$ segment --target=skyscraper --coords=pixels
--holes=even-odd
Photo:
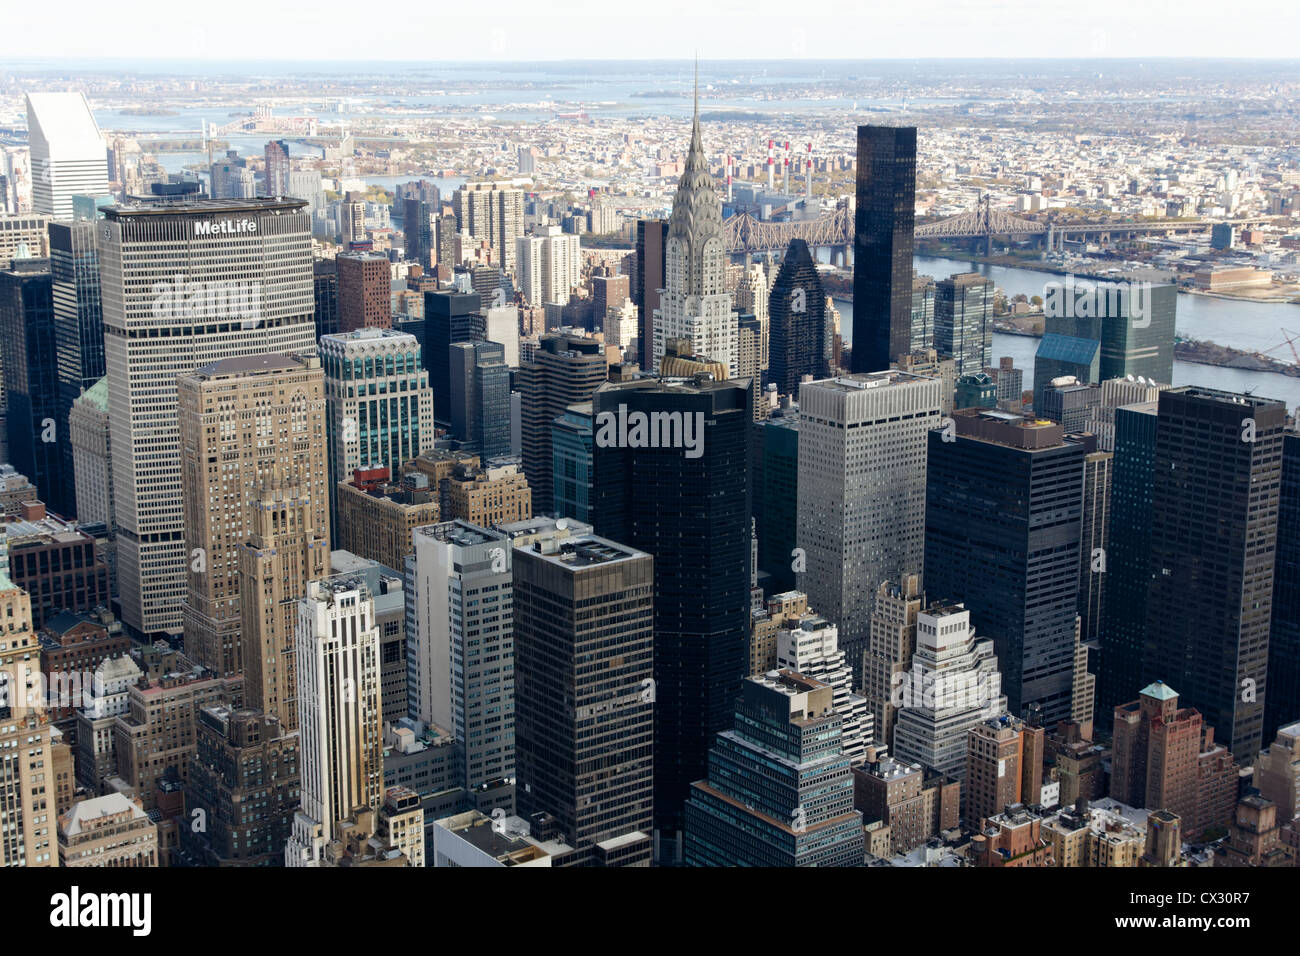
[[[552,424],[552,481],[554,492],[552,506],[555,514],[589,523],[593,481],[594,436],[592,405],[590,401],[570,405]],[[540,513],[546,509],[540,502],[535,509]]]
[[[665,251],[666,284],[653,317],[652,359],[640,363],[647,369],[657,370],[671,339],[685,338],[691,341],[691,353],[725,364],[732,376],[737,374],[738,346],[736,320],[725,280],[726,250],[720,198],[716,195],[700,135],[697,78],[695,108],[690,145],[669,221]]]
[[[459,342],[450,344],[451,386],[451,431],[485,460],[510,455],[510,370],[504,361],[505,349],[501,344],[489,341]]]
[[[238,201],[197,200],[174,204],[143,203],[109,208],[98,229],[115,498],[118,519],[117,559],[123,622],[138,634],[180,633],[186,566],[176,398],[177,376],[222,359],[263,354],[315,355],[310,224],[303,200],[260,200]]]
[[[1268,693],[1265,699],[1265,722],[1264,739],[1272,739],[1281,727],[1294,723],[1300,715],[1300,433],[1290,429],[1284,434],[1281,485],[1277,531],[1277,547],[1274,571],[1274,590],[1268,653]]]
[[[105,142],[83,92],[43,92],[26,94],[27,123],[31,158],[33,212],[65,220],[74,219],[72,197],[77,194],[100,196],[110,192]]]
[[[833,708],[841,718],[841,748],[853,764],[861,764],[866,759],[867,748],[875,742],[873,717],[868,709],[866,699],[853,692],[852,673],[838,644],[838,628],[819,615],[809,612],[784,621],[776,637],[776,666],[825,683],[833,689]]]
[[[392,328],[391,284],[391,270],[387,257],[377,252],[353,252],[340,254],[336,259],[339,331],[345,333],[364,328]]]
[[[967,732],[982,721],[1002,715],[1008,701],[1002,691],[1002,677],[991,641],[979,638],[971,625],[971,611],[959,604],[936,603],[916,614],[915,647],[908,670],[891,675],[890,699],[896,710],[892,754],[902,762],[915,762],[961,781],[966,771]]]
[[[874,599],[880,583],[919,570],[925,556],[926,434],[940,422],[940,381],[892,370],[802,384],[800,391],[797,545],[806,563],[798,582],[812,606],[840,627],[840,639],[859,687]]]
[[[311,500],[310,526],[328,538],[325,396],[320,360],[313,354],[300,359],[279,354],[224,359],[178,377],[178,408],[187,587],[182,609],[186,648],[193,659],[222,677],[238,676],[245,668],[242,640],[240,551],[251,536],[257,499],[264,483],[292,475],[300,485],[299,493]]]
[[[633,865],[650,865],[653,816],[653,655],[654,562],[649,554],[588,534],[541,538],[514,551],[515,731],[518,812],[523,817],[542,812],[554,816],[563,840],[595,863],[610,850],[612,841],[640,840]],[[594,725],[587,717],[598,713]]]
[[[330,530],[324,482],[320,477],[325,471],[322,451],[323,413],[311,416],[316,435],[312,449],[302,453],[290,477],[264,473],[249,497],[246,537],[236,554],[245,702],[267,716],[277,717],[286,734],[299,729],[296,656],[296,625],[299,601],[306,595],[307,585],[330,574]]]
[[[1143,677],[1175,683],[1187,704],[1200,712],[1238,758],[1252,760],[1262,745],[1266,679],[1286,407],[1279,401],[1197,387],[1184,387],[1163,391],[1159,397],[1155,456],[1145,654]]]
[[[432,448],[434,441],[434,399],[427,374],[421,366],[415,336],[394,330],[373,328],[321,337],[320,348],[324,369],[330,470],[330,493],[332,521],[336,517],[337,483],[348,480],[355,469],[385,467],[392,473],[405,462]]]
[[[792,239],[769,296],[769,379],[781,394],[797,395],[803,377],[824,378],[830,373],[824,346],[826,337],[825,294],[807,243],[800,239]]]
[[[554,303],[567,303],[572,289],[580,284],[582,263],[580,236],[562,234],[558,226],[539,226],[534,235],[521,237],[515,240],[518,285],[526,303],[534,307]],[[604,313],[600,312],[599,317],[603,323]]]
[[[57,866],[59,862],[51,728],[45,706],[39,661],[40,645],[32,625],[29,598],[7,575],[7,555],[0,554],[6,565],[0,569],[0,637],[0,750],[0,867]]]
[[[854,807],[854,786],[848,755],[842,751],[842,716],[834,710],[831,686],[784,669],[763,677],[747,678],[735,709],[734,728],[718,733],[709,754],[708,778],[692,784],[685,812],[685,863],[695,866],[860,866],[864,861],[862,815]]]
[[[475,241],[487,241],[492,251],[493,259],[506,273],[515,274],[516,254],[515,240],[524,234],[524,192],[496,182],[466,183],[453,193],[453,205],[458,231],[469,234]]]
[[[653,554],[655,567],[655,809],[659,860],[676,858],[678,852],[663,843],[681,830],[683,807],[690,783],[703,777],[711,735],[730,726],[732,704],[748,663],[751,528],[748,479],[749,392],[741,383],[701,376],[694,380],[633,381],[603,385],[593,396],[596,435],[593,519],[597,534]]]
[[[912,343],[912,295],[917,130],[913,127],[858,126],[858,140],[854,266],[854,325],[852,363],[853,372],[871,372],[887,369],[898,356],[922,345]]]
[[[1142,282],[1095,282],[1068,275],[1063,282],[1049,282],[1044,299],[1044,336],[1038,351],[1045,361],[1035,362],[1034,389],[1036,398],[1044,384],[1060,374],[1076,374],[1085,385],[1138,375],[1153,382],[1171,383],[1173,372],[1177,293],[1173,285],[1154,285]],[[1079,357],[1083,347],[1080,342],[1095,344],[1096,376],[1088,377],[1052,363]]]
[[[559,333],[543,335],[532,360],[521,364],[515,379],[521,398],[522,461],[540,511],[550,506],[554,495],[553,475],[552,424],[570,405],[590,401],[595,390],[606,380],[608,373],[607,358],[602,344],[596,339]]]
[[[506,783],[515,776],[513,573],[511,545],[507,535],[458,520],[423,527],[415,530],[415,555],[407,563],[413,578],[413,617],[408,620],[408,710],[420,720],[452,730],[461,759],[459,785],[513,810],[513,788]]]
[[[18,259],[5,271],[0,272],[0,337],[5,342],[3,386],[6,404],[7,448],[10,463],[32,480],[50,509],[62,515],[72,515],[74,488],[71,474],[65,475],[65,448],[68,444],[66,418],[60,417],[58,367],[50,260]]]
[[[993,640],[1011,715],[1022,717],[1033,704],[1041,707],[1043,722],[1049,726],[1071,717],[1078,589],[1084,445],[1065,437],[1061,426],[988,409],[968,409],[954,412],[954,429],[935,429],[929,436],[924,582],[928,591],[964,603],[978,632]]]
[[[95,222],[84,221],[51,223],[49,229],[55,343],[59,384],[57,424],[60,431],[70,427],[70,413],[75,400],[104,376],[104,338],[98,256],[95,240]],[[64,484],[74,481],[71,441],[61,441]],[[75,486],[64,494],[65,506],[83,521],[79,501],[73,509]]]
[[[992,326],[993,283],[978,273],[962,273],[937,282],[934,303],[934,347],[942,354],[954,358],[957,376],[979,373],[992,362]]]
[[[665,252],[668,234],[668,220],[650,220],[640,219],[636,225],[635,268],[632,286],[632,299],[638,310],[638,361],[643,367],[650,368],[653,356],[654,326],[653,315],[660,308],[661,292],[666,285],[666,265]]]
[[[438,203],[424,201],[418,198],[406,198],[403,202],[403,221],[406,257],[420,264],[422,268],[429,268],[436,249],[436,223],[439,213]]]
[[[291,195],[289,183],[290,171],[289,144],[283,140],[274,140],[266,143],[264,150],[264,172],[263,195],[271,197],[283,197]]]
[[[485,331],[479,312],[481,300],[477,294],[446,291],[426,291],[425,296],[425,336],[422,346],[422,364],[427,373],[432,392],[435,421],[443,427],[451,424],[451,374],[449,347],[452,343],[483,340]]]
[[[1079,595],[1080,637],[1083,642],[1097,646],[1101,638],[1106,590],[1110,578],[1106,563],[1109,547],[1109,536],[1111,525],[1111,490],[1114,453],[1093,450],[1096,438],[1089,438],[1089,452],[1084,456],[1083,507],[1081,518],[1081,531]]]
[[[352,825],[366,826],[364,817],[378,811],[383,798],[379,631],[375,623],[373,601],[363,579],[343,575],[310,583],[299,605],[295,644],[300,723],[302,768],[301,809],[295,816],[291,836],[284,850],[286,867],[321,866],[331,859],[326,849]]]
[[[1114,453],[1110,503],[1109,547],[1105,554],[1106,599],[1102,605],[1103,623],[1098,671],[1096,712],[1100,723],[1108,727],[1115,707],[1131,699],[1134,682],[1142,673],[1146,631],[1157,423],[1157,403],[1153,401],[1114,409]]]
[[[877,590],[867,649],[863,656],[861,688],[875,723],[875,739],[894,753],[894,728],[899,703],[894,694],[903,677],[910,670],[916,645],[916,632],[918,616],[925,605],[919,574],[907,574],[899,582],[883,581]]]

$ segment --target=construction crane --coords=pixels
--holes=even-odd
[[[1284,338],[1284,342],[1263,351],[1258,354],[1263,355],[1267,355],[1284,347],[1289,347],[1293,357],[1293,364],[1300,366],[1300,351],[1298,351],[1295,342],[1300,339],[1300,333],[1282,328],[1280,330]]]

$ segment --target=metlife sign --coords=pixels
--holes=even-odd
[[[195,235],[200,236],[235,235],[245,235],[257,232],[258,225],[256,219],[243,219],[239,220],[202,220],[194,222]]]

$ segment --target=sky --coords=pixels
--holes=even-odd
[[[480,5],[442,0],[378,4],[346,0],[274,0],[171,4],[155,0],[65,0],[54,8],[26,0],[11,0],[0,37],[0,72],[7,60],[125,57],[207,60],[518,61],[594,59],[755,59],[864,59],[946,57],[1212,57],[1297,58],[1300,5],[1296,0],[939,0],[702,0],[494,0]]]

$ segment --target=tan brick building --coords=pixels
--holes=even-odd
[[[61,865],[67,867],[157,867],[159,863],[158,829],[138,803],[117,792],[79,802],[59,817],[59,856]]]

